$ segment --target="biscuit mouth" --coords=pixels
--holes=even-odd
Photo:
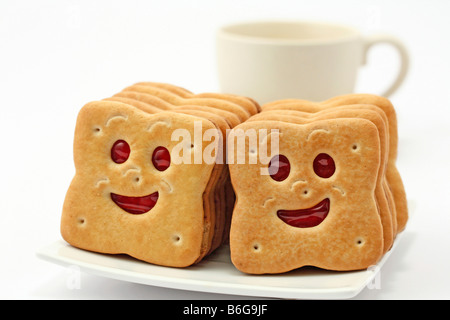
[[[159,192],[155,192],[149,195],[140,197],[131,197],[120,195],[111,192],[111,198],[116,205],[125,211],[131,214],[142,214],[147,212],[151,210],[155,206],[157,201],[159,197]]]
[[[314,227],[322,223],[327,216],[329,212],[330,206],[330,199],[326,198],[316,205],[310,208],[294,210],[281,210],[277,211],[277,215],[282,221],[291,226],[299,228],[307,228]]]

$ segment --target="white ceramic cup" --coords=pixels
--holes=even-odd
[[[408,67],[408,52],[400,41],[389,35],[378,35],[364,36],[356,29],[349,26],[315,22],[288,22],[267,21],[263,22],[253,22],[229,25],[221,28],[217,35],[217,56],[219,83],[221,92],[251,97],[261,103],[282,99],[294,98],[315,101],[322,101],[335,96],[354,92],[359,67],[365,63],[368,50],[374,45],[380,43],[388,43],[399,51],[401,63],[397,77],[385,92],[378,94],[388,97],[400,86],[405,77]]]

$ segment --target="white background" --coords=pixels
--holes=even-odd
[[[450,150],[450,1],[442,0],[416,1],[356,1],[233,0],[95,1],[23,1],[1,0],[0,5],[0,245],[0,299],[237,299],[246,297],[208,294],[138,285],[82,273],[80,289],[72,290],[66,285],[68,274],[67,269],[36,259],[35,250],[60,238],[59,221],[64,196],[74,172],[72,157],[73,132],[78,111],[87,102],[108,97],[134,82],[143,81],[169,82],[196,92],[218,91],[215,61],[214,35],[219,26],[237,21],[281,18],[341,22],[358,27],[364,33],[387,32],[400,38],[408,48],[411,56],[411,67],[404,85],[391,98],[398,112],[399,130],[399,152],[398,167],[402,175],[408,196],[414,210],[402,240],[381,271],[381,288],[374,290],[364,289],[356,299],[450,299],[450,203]],[[370,53],[367,66],[361,69],[357,92],[381,93],[397,72],[398,58],[393,50],[379,46]]]

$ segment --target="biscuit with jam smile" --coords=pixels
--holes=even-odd
[[[149,114],[136,108],[120,102],[100,101],[86,104],[79,113],[75,134],[74,149],[74,159],[76,172],[66,196],[61,222],[61,232],[64,239],[75,247],[97,252],[113,254],[124,253],[144,261],[167,266],[182,267],[193,264],[206,254],[205,237],[209,237],[210,222],[213,212],[207,212],[204,206],[203,194],[210,182],[215,164],[202,163],[196,164],[174,163],[171,158],[171,151],[180,142],[171,140],[171,133],[179,127],[194,136],[194,122],[201,123],[202,133],[209,129],[216,130],[215,126],[209,121],[203,118],[163,111],[155,114]],[[195,152],[202,152],[206,145],[192,146],[192,160]]]
[[[380,164],[380,142],[376,126],[367,119],[350,119],[329,119],[300,124],[266,120],[245,122],[234,129],[255,131],[276,129],[279,133],[279,154],[273,155],[269,163],[261,162],[258,153],[251,149],[250,139],[246,139],[246,163],[239,164],[235,159],[228,159],[231,178],[237,199],[233,213],[230,235],[231,262],[242,272],[258,274],[269,273],[281,273],[308,265],[325,269],[341,271],[364,269],[377,263],[383,254],[383,231],[374,193]],[[236,142],[229,139],[228,148],[236,147]]]

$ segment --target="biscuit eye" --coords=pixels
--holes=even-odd
[[[152,162],[155,168],[160,171],[165,171],[170,165],[170,154],[168,150],[164,147],[160,146],[154,150],[152,157]]]
[[[111,157],[114,162],[120,164],[126,162],[130,154],[130,147],[128,143],[126,141],[122,140],[117,140],[114,144],[111,149]]]
[[[335,163],[332,157],[325,153],[320,153],[322,154],[317,155],[313,163],[314,172],[320,177],[324,178],[328,178],[332,176],[334,174],[335,170]]]
[[[290,163],[286,156],[282,155],[276,155],[270,161],[268,170],[269,170],[270,177],[276,181],[282,181],[286,179],[289,175],[290,171]]]

